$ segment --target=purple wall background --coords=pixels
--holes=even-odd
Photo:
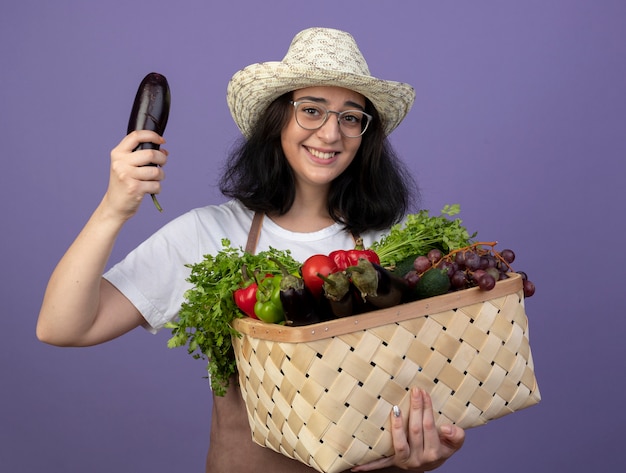
[[[392,140],[416,174],[423,189],[423,206],[437,212],[445,203],[460,203],[465,224],[485,239],[495,240],[518,251],[517,268],[527,270],[539,288],[527,305],[536,370],[544,400],[538,406],[469,431],[465,447],[441,471],[576,472],[623,470],[624,386],[624,314],[623,189],[626,148],[626,2],[595,0],[316,2],[314,9],[291,1],[237,2],[112,0],[99,2],[24,0],[4,4],[0,16],[0,108],[2,239],[0,382],[0,470],[10,472],[201,472],[208,441],[210,401],[203,365],[183,351],[166,349],[167,330],[154,337],[140,330],[103,346],[86,349],[58,349],[37,342],[33,328],[49,273],[102,196],[108,179],[108,153],[123,135],[135,90],[143,75],[155,69],[169,77],[174,102],[166,136],[171,156],[161,201],[166,213],[158,214],[148,200],[120,237],[112,260],[122,256],[169,219],[190,208],[222,200],[213,185],[224,154],[237,134],[225,102],[226,83],[234,71],[253,62],[281,59],[294,33],[308,26],[331,26],[351,31],[363,49],[374,75],[409,82],[418,89],[415,107]]]

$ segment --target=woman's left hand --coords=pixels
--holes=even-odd
[[[391,418],[391,432],[395,452],[393,456],[384,458],[362,465],[354,467],[351,471],[371,471],[394,466],[407,470],[422,471],[432,470],[442,465],[448,458],[462,447],[465,437],[464,430],[454,425],[443,425],[438,429],[435,424],[432,402],[430,396],[423,390],[414,387],[411,392],[410,405],[408,416],[408,431],[404,430],[403,413],[396,411],[397,417],[392,411]]]

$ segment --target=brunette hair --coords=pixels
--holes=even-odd
[[[343,224],[348,231],[357,234],[370,230],[384,230],[399,222],[417,200],[419,192],[405,165],[399,160],[386,136],[379,115],[368,99],[365,111],[373,116],[354,159],[347,169],[332,182],[328,199],[328,211],[334,220]],[[249,139],[239,141],[230,153],[218,186],[225,196],[237,199],[253,211],[284,214],[290,209],[295,197],[295,182],[293,172],[284,155],[281,144],[281,132],[293,110],[289,102],[292,96],[290,92],[273,101],[267,109],[262,119],[258,121]]]

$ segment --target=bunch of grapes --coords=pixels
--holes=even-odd
[[[414,261],[412,270],[403,276],[410,286],[416,285],[423,274],[431,268],[438,268],[444,270],[450,280],[450,289],[454,291],[478,286],[481,290],[492,290],[497,281],[509,278],[507,273],[516,272],[522,277],[524,296],[531,297],[535,292],[535,286],[524,271],[514,271],[511,265],[515,259],[515,254],[513,250],[507,249],[500,251],[495,250],[496,242],[479,242],[466,247],[455,250],[445,255],[438,249],[432,249],[425,255],[418,256]]]

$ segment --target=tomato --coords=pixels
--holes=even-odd
[[[338,270],[337,266],[329,256],[321,254],[315,254],[308,258],[303,264],[301,270],[304,283],[308,290],[316,297],[322,296],[322,286],[324,282],[317,274],[319,273],[326,276]]]

